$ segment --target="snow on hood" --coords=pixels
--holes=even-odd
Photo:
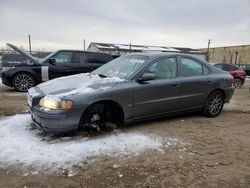
[[[148,149],[154,149],[158,150],[162,147],[161,137],[151,134],[134,132],[130,133],[120,133],[97,137],[92,138],[88,137],[60,137],[50,141],[45,139],[46,137],[40,135],[38,129],[33,129],[30,125],[32,121],[29,114],[24,114],[20,115],[17,115],[6,118],[0,119],[0,167],[4,167],[4,168],[12,166],[18,167],[22,169],[29,169],[41,171],[47,173],[64,169],[70,170],[72,166],[83,165],[81,162],[88,161],[90,157],[95,157],[104,155],[113,156],[136,155]]]
[[[64,97],[72,95],[81,94],[85,94],[99,91],[108,89],[115,85],[117,82],[121,82],[125,80],[117,77],[111,77],[103,78],[97,75],[96,75],[89,73],[81,73],[83,74],[78,74],[70,76],[62,77],[51,80],[47,82],[45,82],[29,90],[29,95],[31,96],[35,96],[41,94],[41,93],[45,95],[53,95],[59,97]]]

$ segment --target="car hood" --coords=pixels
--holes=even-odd
[[[19,48],[12,44],[8,43],[6,43],[9,47],[13,49],[24,56],[33,63],[37,65],[39,65],[39,61],[37,60],[31,55]]]
[[[83,73],[81,74],[80,74],[64,77],[57,78],[44,83],[40,84],[33,88],[29,89],[29,95],[32,97],[39,96],[52,95],[61,98],[68,97],[73,95],[88,94],[105,90],[109,89],[116,85],[119,82],[125,81],[124,80],[117,77],[111,77],[103,78],[97,75],[89,73]]]

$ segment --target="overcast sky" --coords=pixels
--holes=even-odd
[[[102,0],[53,0],[0,0],[0,47],[4,46],[6,41],[28,49],[28,34],[31,34],[33,50],[40,49],[52,50],[64,48],[83,49],[83,39],[85,39],[87,44],[91,42],[126,43],[151,45],[174,46],[200,48],[206,47],[208,39],[212,39],[211,47],[231,45],[250,44],[250,0]]]

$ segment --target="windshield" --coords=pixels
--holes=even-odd
[[[148,61],[149,57],[148,56],[138,55],[130,55],[128,56],[122,56],[118,58],[113,60],[97,69],[92,73],[97,74],[104,76],[111,77],[118,77],[122,79],[126,79],[138,70],[147,59]]]

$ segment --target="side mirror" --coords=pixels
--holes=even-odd
[[[50,64],[55,65],[56,61],[54,58],[50,58],[49,61]]]
[[[151,73],[144,73],[141,77],[137,79],[140,83],[141,82],[153,80],[156,78],[155,74]]]

